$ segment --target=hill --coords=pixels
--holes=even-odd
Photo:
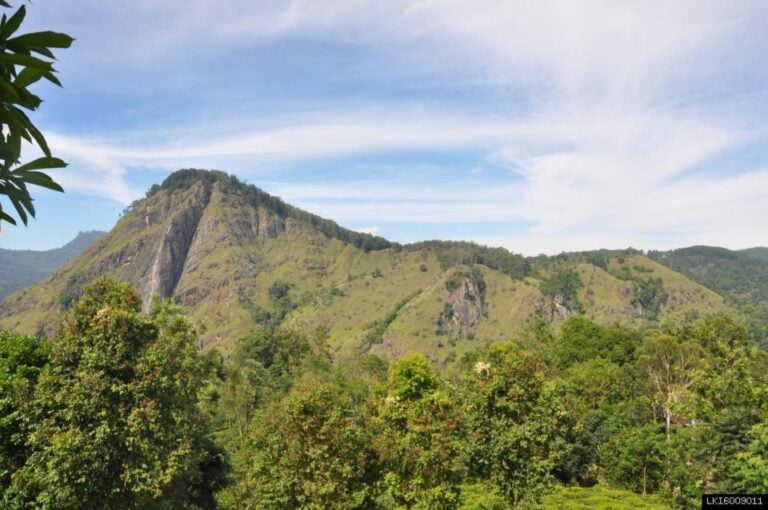
[[[755,258],[768,261],[768,247],[755,247],[753,248],[739,250],[739,253],[745,254]]]
[[[370,351],[391,358],[412,350],[423,352],[434,361],[443,362],[480,343],[505,340],[521,332],[534,316],[555,323],[577,312],[606,324],[646,325],[675,316],[704,314],[726,308],[721,296],[639,253],[607,255],[598,259],[586,257],[528,259],[499,248],[489,248],[473,244],[436,241],[404,245],[345,229],[333,222],[301,210],[219,171],[182,170],[173,174],[130,207],[112,231],[102,237],[44,281],[7,298],[0,308],[0,327],[31,333],[55,330],[59,316],[79,294],[84,283],[104,274],[131,282],[143,296],[147,308],[151,294],[176,298],[194,321],[205,324],[203,343],[228,351],[234,339],[255,328],[284,322],[306,332],[323,332],[336,356]]]
[[[104,232],[95,231],[79,232],[72,241],[59,248],[45,251],[0,249],[0,300],[15,291],[36,283],[42,280],[79,253],[89,244],[104,234]]]
[[[649,257],[683,274],[722,295],[726,296],[729,303],[743,311],[747,315],[753,334],[764,340],[768,335],[768,259],[764,258],[768,249],[762,248],[734,251],[723,248],[704,246],[696,246],[670,251],[653,251],[648,253]]]

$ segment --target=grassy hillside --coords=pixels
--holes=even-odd
[[[435,363],[444,364],[471,347],[515,338],[536,315],[555,323],[580,312],[600,323],[642,326],[682,315],[702,315],[726,308],[720,296],[678,273],[639,254],[603,256],[598,262],[582,256],[528,259],[499,248],[489,248],[473,244],[433,241],[403,246],[352,231],[288,205],[278,199],[219,172],[180,171],[147,192],[147,197],[133,204],[114,229],[42,283],[8,297],[0,311],[0,327],[30,333],[55,330],[58,318],[76,297],[85,282],[104,275],[131,282],[147,302],[154,293],[178,299],[194,322],[206,325],[202,342],[228,353],[234,340],[253,329],[285,323],[307,333],[323,330],[336,357],[370,351],[391,359],[410,351],[421,351]]]

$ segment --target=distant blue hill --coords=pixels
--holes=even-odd
[[[750,256],[756,258],[768,261],[768,247],[755,247],[753,248],[738,250],[742,253]]]
[[[62,247],[45,251],[0,249],[0,300],[6,296],[20,289],[38,282],[42,280],[70,259],[78,254],[90,243],[102,236],[105,232],[95,231],[81,232],[71,241]]]

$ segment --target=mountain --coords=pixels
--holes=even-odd
[[[666,266],[683,274],[722,295],[726,296],[732,305],[742,310],[747,315],[752,331],[761,339],[768,337],[768,248],[757,248],[735,251],[717,247],[703,246],[694,246],[670,251],[653,251],[648,253],[649,257]]]
[[[768,261],[768,247],[755,247],[753,248],[739,250],[739,253],[745,254],[754,258],[758,258],[759,259]]]
[[[0,249],[0,299],[19,289],[29,286],[42,280],[79,253],[89,244],[104,234],[104,232],[95,231],[80,232],[72,241],[59,248],[45,251]]]
[[[499,248],[488,248],[470,243],[434,241],[405,245],[342,228],[335,223],[286,204],[279,199],[223,173],[198,170],[180,170],[149,190],[145,199],[134,202],[114,228],[41,283],[8,297],[0,307],[0,327],[31,333],[55,331],[61,313],[69,307],[87,281],[106,274],[133,283],[144,298],[146,308],[152,294],[175,298],[194,321],[205,325],[202,342],[228,352],[232,340],[257,327],[284,323],[313,334],[327,335],[329,345],[338,356],[369,351],[391,358],[414,349],[442,362],[479,343],[505,340],[521,332],[536,315],[554,323],[579,312],[601,323],[647,324],[678,315],[698,315],[727,308],[721,296],[639,253],[586,257],[528,259]]]

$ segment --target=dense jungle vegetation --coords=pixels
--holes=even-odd
[[[92,283],[70,310],[57,338],[50,340],[0,333],[0,478],[3,508],[431,508],[522,508],[576,506],[580,500],[599,506],[622,500],[634,508],[697,508],[701,492],[768,492],[768,353],[758,347],[745,326],[729,316],[712,316],[643,331],[600,326],[581,316],[570,317],[556,332],[542,320],[533,320],[525,334],[506,343],[481,344],[439,371],[418,353],[389,362],[372,355],[332,360],[322,327],[309,337],[281,327],[257,330],[239,339],[234,353],[225,358],[213,350],[197,351],[197,332],[172,302],[155,299],[149,316],[142,315],[139,296],[129,285],[103,279]]]

